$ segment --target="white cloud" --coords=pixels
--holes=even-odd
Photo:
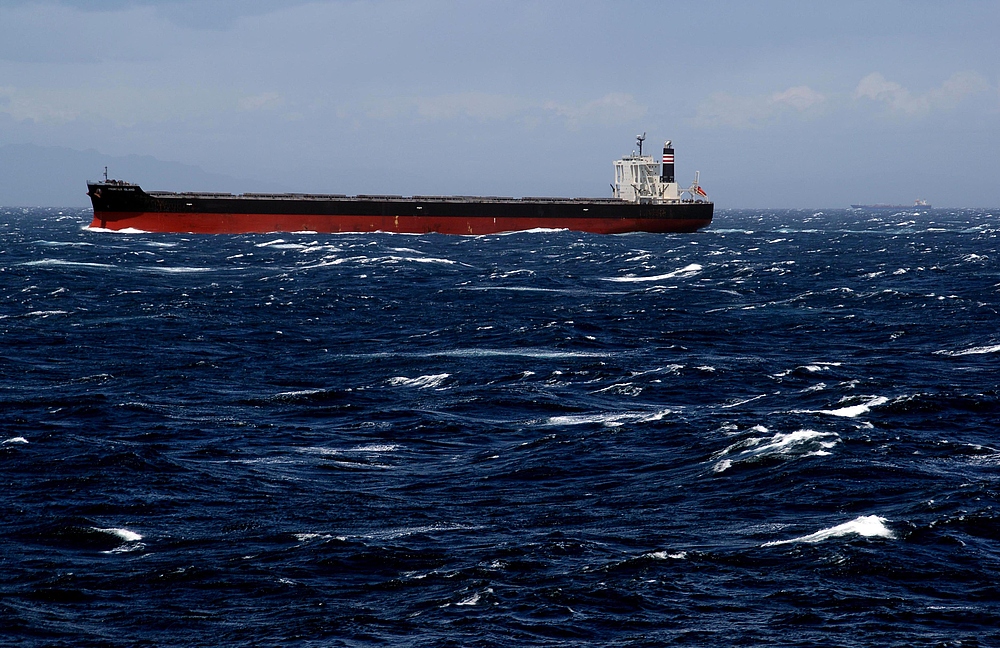
[[[799,111],[804,111],[825,101],[825,96],[806,86],[796,86],[770,96],[770,103],[774,106],[786,106]]]
[[[827,101],[827,97],[807,86],[801,85],[767,95],[745,96],[736,96],[725,93],[715,93],[700,105],[693,121],[696,126],[713,127],[724,126],[736,128],[748,128],[762,125],[776,120],[785,114],[804,114],[818,111]]]
[[[957,72],[939,86],[923,94],[916,95],[899,83],[887,80],[882,74],[875,72],[862,78],[853,94],[854,99],[865,99],[884,104],[890,111],[912,116],[925,114],[932,111],[952,109],[969,96],[989,89],[990,85],[983,76],[975,72]]]

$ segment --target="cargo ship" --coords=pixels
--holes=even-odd
[[[664,143],[661,162],[641,153],[645,134],[636,138],[639,150],[614,162],[615,178],[612,198],[573,198],[473,196],[426,196],[246,193],[242,194],[144,191],[139,185],[108,178],[106,167],[103,181],[87,183],[94,214],[90,228],[140,230],[145,232],[227,234],[282,232],[344,233],[351,232],[433,233],[479,235],[540,228],[564,229],[603,234],[634,232],[692,232],[711,224],[714,206],[699,183],[699,175],[687,189],[681,189],[674,177],[674,150],[670,141]]]
[[[918,199],[911,205],[898,205],[878,203],[876,204],[852,204],[851,209],[860,209],[878,211],[918,210],[930,210],[934,208],[925,200]]]

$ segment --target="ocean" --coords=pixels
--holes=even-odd
[[[1000,224],[988,209],[912,212],[720,210],[710,228],[694,234],[599,236],[560,230],[480,237],[370,234],[172,235],[89,231],[90,210],[4,209],[0,233],[0,644],[21,646],[252,645],[345,646],[1000,646],[1000,361]]]

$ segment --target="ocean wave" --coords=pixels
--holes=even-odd
[[[645,554],[642,556],[656,560],[683,560],[687,558],[687,552],[683,551],[675,552],[671,553],[666,551],[658,551]]]
[[[838,362],[818,362],[813,364],[799,365],[791,369],[787,369],[773,375],[777,377],[783,377],[798,373],[818,373],[828,371],[834,367],[840,367],[844,363]]]
[[[33,311],[26,314],[26,316],[33,316],[45,318],[50,316],[57,315],[63,315],[68,314],[68,311],[60,310],[50,310],[46,311]]]
[[[59,259],[43,259],[39,260],[25,262],[19,265],[28,266],[55,266],[72,267],[89,268],[112,269],[118,267],[111,264],[92,262],[70,261]]]
[[[92,527],[93,530],[99,532],[108,534],[116,537],[125,542],[136,542],[142,539],[142,535],[124,528],[106,528]]]
[[[410,378],[402,376],[393,377],[388,380],[389,385],[398,386],[415,387],[420,389],[435,388],[439,387],[451,374],[445,373],[440,374],[425,375],[414,378]]]
[[[75,241],[58,241],[40,240],[35,242],[36,244],[55,247],[93,247],[94,243]]]
[[[766,457],[781,456],[795,456],[806,457],[831,455],[830,450],[840,442],[839,434],[803,429],[789,433],[777,433],[770,437],[751,437],[732,444],[713,456],[714,463],[713,468],[714,473],[722,473],[735,465],[756,462]],[[759,432],[769,432],[762,426],[758,426],[753,429]]]
[[[880,396],[872,398],[864,403],[827,410],[792,410],[796,413],[814,413],[840,417],[854,418],[868,412],[873,408],[888,402],[888,398]]]
[[[630,421],[643,423],[659,421],[673,412],[669,409],[662,409],[654,412],[637,412],[633,411],[625,412],[611,412],[557,416],[548,418],[545,424],[557,426],[568,426],[588,424],[601,424],[607,427],[619,427]]]
[[[213,271],[213,268],[203,267],[188,267],[182,266],[178,267],[160,266],[142,266],[141,270],[160,273],[173,274],[200,273]]]
[[[699,264],[694,263],[675,271],[659,275],[642,277],[632,276],[605,278],[602,280],[613,282],[651,282],[674,278],[686,278],[694,276],[700,272],[704,267]]]
[[[412,263],[454,265],[458,262],[450,259],[435,257],[405,257],[392,255],[378,256],[356,255],[357,256],[328,258],[315,263],[300,265],[297,269],[304,270],[335,266],[351,263],[362,265],[397,265],[401,263]]]
[[[1000,352],[1000,344],[994,345],[975,347],[959,351],[940,350],[934,352],[935,354],[956,357],[971,355],[990,354]]]
[[[858,535],[864,537],[879,537],[889,539],[894,539],[895,535],[885,524],[886,518],[873,515],[868,516],[862,516],[848,522],[821,530],[811,534],[787,540],[775,541],[764,543],[763,547],[775,546],[794,543],[818,543],[829,539],[853,535]]]

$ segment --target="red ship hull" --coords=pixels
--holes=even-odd
[[[710,224],[711,219],[565,218],[556,221],[543,217],[449,217],[397,216],[318,216],[314,215],[141,212],[96,212],[90,227],[114,230],[131,229],[163,233],[236,234],[249,233],[292,232],[340,233],[359,232],[384,232],[417,234],[430,233],[473,235],[491,234],[540,228],[566,229],[601,234],[613,234],[642,231],[658,233],[693,232]]]

